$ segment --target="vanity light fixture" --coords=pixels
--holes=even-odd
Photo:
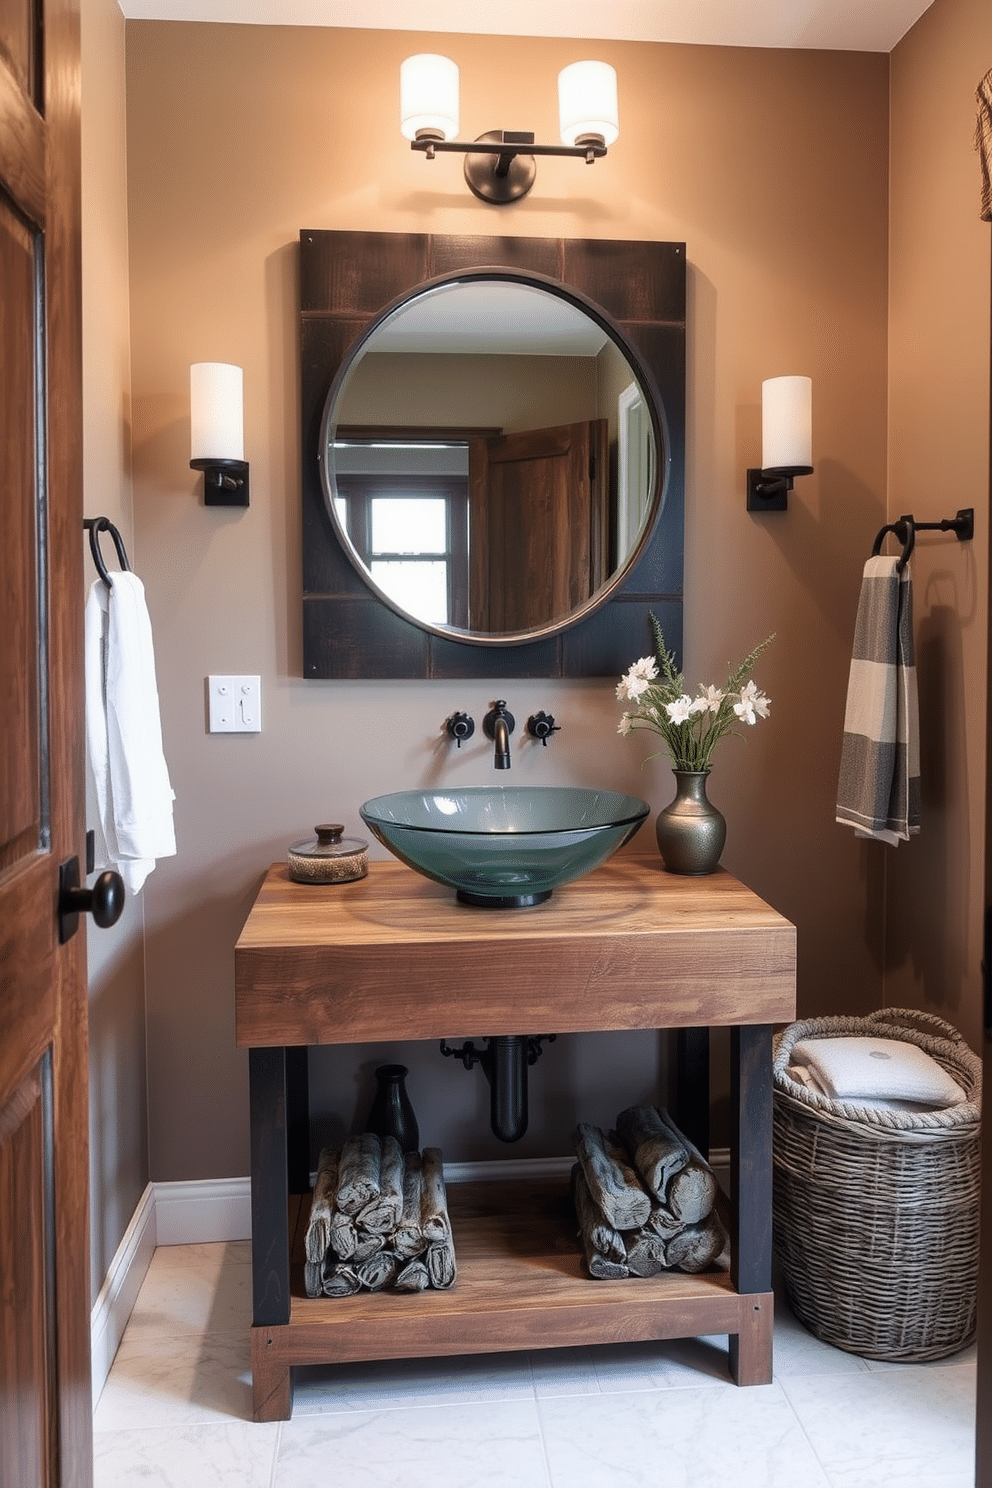
[[[437,54],[419,54],[405,59],[400,68],[401,132],[414,149],[434,160],[437,151],[465,154],[464,175],[471,190],[483,201],[502,205],[519,199],[530,191],[536,176],[535,155],[568,156],[584,159],[588,165],[603,157],[619,136],[616,71],[607,63],[586,60],[566,66],[558,75],[559,114],[562,145],[535,145],[533,131],[492,130],[470,142],[459,142],[459,80],[457,64]]]
[[[784,376],[764,380],[762,384],[762,468],[747,470],[747,511],[783,511],[788,509],[788,492],[793,490],[793,477],[813,473],[812,453],[811,378],[803,376]]]
[[[244,457],[243,416],[243,372],[240,367],[225,363],[195,363],[190,369],[191,467],[204,473],[204,504],[249,507],[249,466]]]

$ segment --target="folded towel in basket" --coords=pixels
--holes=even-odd
[[[852,1036],[848,1037],[801,1039],[792,1048],[788,1072],[801,1083],[832,1099],[858,1104],[905,1102],[933,1107],[945,1107],[959,1104],[967,1099],[966,1092],[941,1065],[917,1045],[897,1039]]]
[[[866,561],[858,608],[847,696],[835,820],[855,828],[856,835],[895,845],[920,829],[919,735],[917,689],[913,642],[912,597],[908,563],[899,572],[896,557],[876,556]]]

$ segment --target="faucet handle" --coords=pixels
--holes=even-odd
[[[463,740],[467,740],[473,735],[475,728],[474,720],[465,712],[454,712],[445,722],[445,729],[448,735],[455,740],[459,749]]]
[[[553,716],[542,710],[530,716],[527,721],[527,731],[534,739],[539,740],[546,748],[549,736],[554,732],[560,731],[560,726],[556,725]]]

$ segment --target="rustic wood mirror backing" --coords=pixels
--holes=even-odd
[[[682,244],[527,238],[474,237],[305,230],[301,233],[301,364],[304,676],[319,678],[462,678],[613,676],[650,648],[649,611],[658,615],[670,644],[681,650],[685,370],[685,252]],[[385,311],[440,280],[488,276],[531,281],[576,303],[605,327],[624,350],[651,407],[665,491],[630,563],[578,613],[525,639],[439,630],[409,618],[384,600],[362,571],[332,516],[321,473],[327,399],[360,344]],[[437,422],[444,423],[444,407],[437,408]]]

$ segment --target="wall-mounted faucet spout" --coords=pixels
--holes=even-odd
[[[499,770],[509,769],[511,763],[509,737],[515,726],[514,716],[507,711],[505,700],[497,700],[483,720],[483,728],[487,737],[494,741],[494,767]]]

